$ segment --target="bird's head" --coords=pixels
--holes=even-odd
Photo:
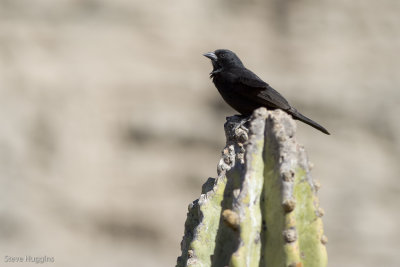
[[[225,49],[219,49],[215,51],[203,54],[203,55],[211,60],[213,66],[213,70],[210,74],[213,76],[224,69],[226,70],[227,69],[237,67],[244,67],[243,64],[237,55],[233,52],[229,50]]]

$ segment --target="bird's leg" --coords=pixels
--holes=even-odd
[[[236,116],[240,119],[239,123],[235,125],[235,127],[233,129],[234,132],[236,133],[239,128],[243,130],[244,130],[247,134],[249,130],[248,129],[245,124],[249,122],[251,118],[251,116],[239,115],[234,115]]]
[[[236,114],[236,116],[238,119],[238,121],[237,121],[232,129],[233,132],[239,143],[243,144],[243,143],[247,142],[248,138],[249,128],[248,130],[248,125],[245,125],[250,121],[251,117],[252,116],[245,116],[241,115],[237,116]]]
[[[251,116],[235,115],[234,116],[228,117],[227,116],[227,121],[224,125],[225,130],[227,135],[228,136],[232,137],[240,143],[243,144],[248,140],[248,134],[249,132],[248,125],[246,125],[250,120]]]

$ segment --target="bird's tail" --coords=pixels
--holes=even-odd
[[[288,109],[288,113],[292,115],[294,119],[299,120],[322,132],[328,135],[330,135],[330,133],[322,126],[310,119],[303,115],[295,109],[291,107],[289,111]]]

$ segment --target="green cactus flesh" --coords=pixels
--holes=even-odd
[[[189,209],[188,216],[185,226],[185,234],[181,245],[183,254],[178,259],[177,266],[216,267],[230,266],[235,267],[321,267],[327,266],[327,255],[324,243],[326,238],[323,234],[322,211],[319,207],[316,188],[310,176],[307,159],[304,149],[295,142],[294,135],[295,127],[292,119],[281,111],[267,111],[262,108],[255,111],[251,119],[248,136],[238,136],[238,131],[231,131],[227,127],[227,147],[224,151],[224,161],[219,178],[207,181],[213,183]],[[231,116],[227,123],[238,124],[237,119]]]

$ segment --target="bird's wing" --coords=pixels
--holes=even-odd
[[[290,105],[286,99],[278,92],[274,89],[268,84],[263,81],[256,75],[248,69],[243,69],[241,73],[238,77],[236,81],[237,82],[244,86],[243,91],[239,93],[245,97],[257,102],[265,106],[270,107],[278,108],[284,110],[290,109]]]
[[[255,74],[249,70],[247,69],[241,69],[240,71],[240,75],[238,75],[237,82],[238,82],[244,85],[255,88],[260,88],[262,89],[268,87],[269,85],[262,80]]]

